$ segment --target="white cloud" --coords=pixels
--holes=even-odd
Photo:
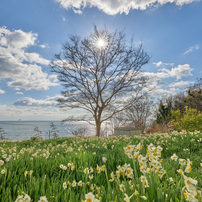
[[[178,66],[171,69],[171,70],[167,68],[162,68],[158,70],[159,71],[155,73],[151,72],[143,72],[144,76],[146,76],[150,78],[168,78],[173,77],[177,79],[178,80],[185,76],[192,76],[191,72],[192,72],[193,69],[191,68],[189,64],[186,64],[182,65],[178,65]],[[171,62],[170,64],[172,64]]]
[[[73,11],[78,14],[82,14],[82,11],[78,9],[74,9],[73,7]]]
[[[152,95],[155,96],[160,96],[160,97],[168,95],[171,96],[169,95],[174,95],[178,92],[175,91],[179,90],[174,88],[168,90],[161,88],[156,88],[153,93]]]
[[[17,91],[21,89],[16,87],[17,88],[13,89]]]
[[[181,82],[176,82],[175,84],[175,82],[170,84],[169,87],[181,87],[195,83],[191,81],[179,81]]]
[[[50,62],[48,62],[50,61],[43,58],[42,59],[38,53],[24,53],[24,54],[26,58],[25,60],[30,62],[31,63],[37,63],[45,65],[49,65]]]
[[[175,64],[173,63],[164,63],[161,61],[157,62],[159,63],[152,63],[158,67],[163,66],[173,66]]]
[[[5,92],[5,91],[0,89],[0,94],[4,94]]]
[[[170,80],[174,78],[177,80],[181,79],[183,77],[192,75],[191,73],[193,69],[191,68],[189,64],[185,64],[183,65],[177,65],[177,66],[170,69],[166,68],[161,68],[156,72],[144,72],[140,75],[148,77],[149,79],[149,88],[152,89],[153,89],[152,94],[152,96],[156,96],[158,97],[170,95],[174,95],[179,92],[180,89],[177,88],[180,87],[194,83],[191,81],[183,81],[175,82],[171,83],[169,80],[169,83],[165,82],[165,79],[169,79]],[[173,63],[166,63],[158,62],[159,66],[163,66],[163,64],[174,65]],[[155,65],[157,64],[156,62]]]
[[[199,49],[199,45],[198,44],[196,45],[191,47],[185,52],[182,54],[184,55],[195,50],[198,50]]]
[[[66,9],[73,9],[75,13],[77,13],[81,14],[83,9],[88,6],[89,7],[96,7],[100,10],[106,13],[106,14],[113,15],[120,13],[125,13],[126,15],[130,12],[129,11],[134,9],[137,10],[145,10],[149,7],[155,7],[158,5],[162,5],[168,3],[174,3],[179,6],[181,6],[185,4],[189,4],[193,2],[194,1],[199,1],[197,0],[140,0],[136,1],[132,0],[75,0],[56,0],[56,2],[59,2],[62,7]]]
[[[43,44],[39,45],[39,46],[44,49],[45,48],[49,48],[48,44]]]
[[[9,46],[15,48],[22,49],[20,48],[25,48],[31,45],[34,45],[36,40],[38,36],[38,34],[30,32],[24,32],[21,30],[17,30],[11,31],[7,29],[5,28],[7,27],[0,27],[0,46]]]
[[[169,73],[168,74],[172,77],[176,77],[177,79],[178,80],[185,76],[192,76],[191,71],[193,70],[190,66],[189,64],[185,64],[183,65],[179,65],[176,67],[171,69],[171,70],[164,69],[161,71],[165,71]]]
[[[63,15],[62,17],[63,21],[66,21],[65,17]]]
[[[53,82],[57,82],[58,80],[58,76],[56,75],[51,75],[50,74],[49,79],[53,79]]]
[[[57,80],[51,81],[53,77],[42,71],[42,67],[37,64],[48,65],[50,61],[43,58],[38,54],[34,52],[30,53],[26,52],[24,48],[35,45],[36,40],[38,35],[36,33],[28,32],[24,32],[21,30],[17,30],[11,31],[4,27],[0,27],[0,79],[8,78],[12,81],[7,82],[8,86],[16,87],[17,89],[22,88],[29,90],[34,89],[41,90],[45,90],[49,89],[49,86],[53,86],[60,85],[55,81]]]
[[[28,97],[23,97],[25,98],[21,98],[14,102],[13,105],[16,106],[25,106],[40,107],[46,107],[55,106],[57,103],[56,98],[59,98],[57,97],[48,97],[47,99],[43,100],[38,100]]]
[[[23,95],[23,92],[16,92],[15,94]]]

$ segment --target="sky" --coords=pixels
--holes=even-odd
[[[202,27],[201,23],[202,19],[202,1],[196,0],[121,0],[42,0],[0,0],[0,121],[13,120],[62,120],[74,114],[79,114],[79,110],[65,111],[61,109],[57,106],[56,99],[61,96],[60,92],[63,88],[57,79],[57,75],[52,72],[49,64],[54,59],[54,55],[61,52],[62,44],[68,41],[69,36],[76,34],[83,38],[92,34],[94,25],[100,28],[105,27],[111,32],[117,31],[124,31],[128,42],[133,35],[135,44],[143,43],[144,50],[151,56],[149,63],[143,66],[141,70],[148,76],[154,79],[155,91],[152,96],[159,97],[171,95],[184,91],[188,86],[193,85],[196,80],[202,76]]]

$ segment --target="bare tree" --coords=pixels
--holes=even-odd
[[[147,96],[146,96],[142,99],[141,99],[129,108],[124,112],[126,118],[125,120],[129,121],[127,122],[131,122],[130,124],[136,127],[140,127],[143,128],[143,132],[146,128],[147,122],[149,117],[151,117],[154,111],[154,102],[152,98]]]
[[[130,107],[143,96],[142,90],[147,82],[147,79],[141,77],[140,71],[141,67],[149,61],[149,56],[143,49],[142,44],[135,49],[133,41],[132,39],[128,46],[125,40],[125,36],[123,32],[116,32],[111,33],[106,29],[99,29],[94,25],[94,30],[91,35],[83,39],[76,35],[70,36],[69,40],[70,41],[63,45],[62,53],[55,55],[56,60],[51,63],[52,71],[58,74],[58,78],[62,83],[65,90],[61,92],[64,98],[58,99],[60,107],[71,109],[79,108],[88,111],[94,119],[96,126],[96,135],[100,137],[101,124],[105,121],[111,118],[116,114]]]
[[[153,99],[149,93],[140,99],[130,107],[124,111],[117,114],[111,119],[110,120],[110,131],[112,135],[115,127],[132,126],[139,127],[143,128],[143,132],[144,131],[151,120],[155,118],[151,116],[153,115],[154,117],[155,105],[154,101]]]

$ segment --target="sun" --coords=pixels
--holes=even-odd
[[[104,39],[100,38],[97,40],[97,46],[100,48],[104,47],[106,43]]]

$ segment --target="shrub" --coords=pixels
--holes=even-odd
[[[191,132],[196,131],[194,130],[202,131],[202,113],[198,111],[196,110],[198,109],[194,109],[188,108],[186,105],[185,110],[185,111],[181,116],[181,113],[179,109],[175,111],[172,111],[172,114],[174,118],[171,122],[175,130],[181,131],[184,130]]]

